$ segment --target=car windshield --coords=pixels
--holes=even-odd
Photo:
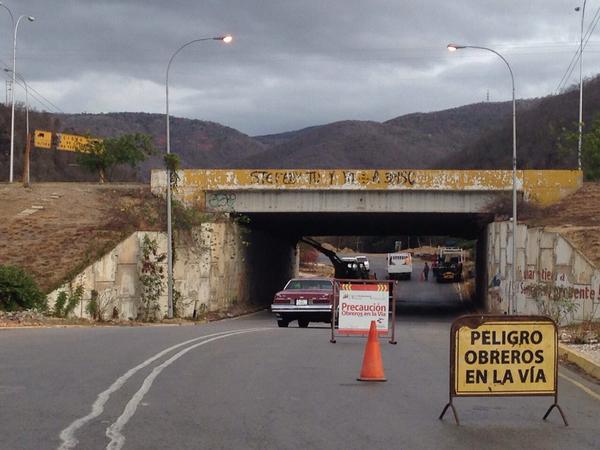
[[[298,280],[291,280],[284,289],[286,290],[331,290],[332,286],[331,281],[327,280],[296,279]]]

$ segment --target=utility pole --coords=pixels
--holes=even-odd
[[[11,82],[10,80],[6,80],[5,85],[5,105],[8,106],[10,101],[9,99],[11,98],[12,92]]]
[[[24,158],[23,159],[23,187],[27,188],[30,187],[30,155],[32,135],[29,131],[27,135]]]

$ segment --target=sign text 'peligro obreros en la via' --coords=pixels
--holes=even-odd
[[[459,395],[475,395],[483,393],[488,395],[525,394],[543,394],[550,395],[555,392],[556,384],[555,376],[556,336],[554,323],[549,322],[488,322],[474,329],[464,325],[458,329],[455,336],[455,393]]]
[[[462,396],[555,396],[555,401],[544,418],[548,415],[552,408],[557,407],[566,424],[566,420],[557,402],[557,326],[550,318],[543,316],[502,316],[474,315],[461,317],[454,321],[451,328],[450,381],[450,401],[439,418],[451,406],[457,420],[456,412],[452,403],[452,398]]]

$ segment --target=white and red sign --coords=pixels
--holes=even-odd
[[[338,307],[339,305],[338,333],[342,334],[359,335],[367,335],[370,327],[371,321],[375,321],[377,326],[377,330],[379,334],[388,334],[388,328],[389,293],[387,284],[360,284],[344,283],[340,285]]]

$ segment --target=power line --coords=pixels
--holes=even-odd
[[[26,88],[29,92],[28,91],[29,96],[38,102],[43,108],[47,108],[53,110],[56,112],[62,113],[64,112],[57,107],[51,102],[41,95],[38,91],[34,90],[28,82]],[[15,79],[16,84],[20,86],[25,88],[25,87],[22,81],[18,79]],[[13,80],[9,79],[9,83]]]
[[[56,112],[63,113],[62,109],[57,106],[38,91],[32,87],[30,83],[27,83],[27,87],[31,96],[44,108],[48,108]],[[12,70],[4,61],[0,60],[0,64],[4,65],[8,69]],[[23,86],[18,78],[14,80],[21,86]],[[14,96],[14,88],[12,93]]]
[[[562,90],[568,81],[576,65],[579,60],[579,47],[574,53],[568,66],[560,81],[556,91],[559,92]],[[600,11],[600,8],[598,8],[588,28],[584,37],[585,41],[584,47],[587,46],[587,43],[591,35],[591,33],[596,26]]]
[[[574,69],[581,56],[579,47],[575,52],[570,62],[557,87],[556,92],[559,93],[563,89],[570,78]],[[586,47],[588,42],[600,19],[600,6],[596,11],[588,27],[584,36],[584,43],[583,48]]]

